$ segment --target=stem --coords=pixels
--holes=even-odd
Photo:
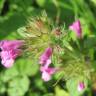
[[[57,0],[53,0],[53,2],[57,10],[56,19],[56,24],[58,25],[60,20],[60,16],[61,12],[59,2]]]
[[[60,21],[60,16],[61,12],[59,7],[57,10],[56,21],[57,26],[58,25]]]

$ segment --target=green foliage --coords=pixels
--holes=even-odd
[[[16,96],[20,96],[24,95],[27,91],[29,87],[29,81],[27,77],[26,76],[22,77],[23,76],[15,78],[13,78],[10,82],[9,80],[8,88],[7,92],[8,90],[8,95],[10,96],[14,96],[12,95]]]
[[[27,61],[26,57],[23,61],[22,59],[17,61],[16,65],[18,72],[19,70],[19,75],[33,76],[37,74],[36,73],[38,72],[38,66],[36,62],[30,62],[33,60],[29,59]]]
[[[69,96],[68,92],[63,89],[62,89],[58,86],[56,86],[55,90],[56,94],[55,92],[56,96]]]
[[[1,11],[4,5],[5,0],[1,0],[0,3],[0,14],[1,12]]]
[[[36,0],[37,4],[42,7],[45,5],[46,0]]]

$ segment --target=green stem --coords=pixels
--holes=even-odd
[[[60,16],[61,12],[59,7],[57,11],[56,22],[57,26],[58,25],[60,21]]]

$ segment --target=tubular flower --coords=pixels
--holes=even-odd
[[[8,40],[3,40],[1,41],[0,42],[0,46],[1,50],[6,50],[17,49],[21,47],[23,45],[24,41],[22,40],[12,40],[14,41]]]
[[[8,68],[12,67],[16,58],[20,55],[21,51],[21,49],[18,49],[23,45],[23,41],[19,40],[10,41],[8,40],[4,40],[0,42],[0,46],[1,52],[0,51],[1,62],[4,67]]]
[[[45,51],[40,57],[39,63],[42,65],[47,65],[45,64],[49,65],[51,63],[51,59],[50,58],[52,54],[52,48],[48,47]]]
[[[82,34],[81,25],[79,20],[77,20],[77,21],[73,23],[73,24],[69,26],[69,29],[75,32],[77,36],[77,37],[81,38]]]
[[[52,73],[53,75],[56,71],[56,68],[52,68],[48,66],[51,64],[52,48],[48,47],[48,49],[47,47],[45,51],[40,57],[40,61],[39,62],[41,65],[40,70],[42,74],[42,79],[47,82],[48,81],[51,79]]]

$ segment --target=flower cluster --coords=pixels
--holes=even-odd
[[[14,41],[8,40],[2,40],[4,41],[0,41],[0,50],[1,48],[0,54],[1,62],[4,67],[8,68],[12,67],[16,58],[22,54],[20,53],[24,50],[21,50],[21,46],[27,41],[19,40],[12,40]],[[39,62],[38,62],[40,65],[40,71],[42,75],[42,79],[47,82],[47,81],[51,80],[52,75],[58,71],[58,68],[50,67],[50,64],[52,64],[53,48],[53,47],[47,47],[44,52],[40,55],[39,56]],[[77,21],[73,23],[73,24],[69,26],[69,30],[70,30],[76,34],[77,38],[81,39],[82,38],[82,34],[81,25],[79,20],[77,20]],[[85,86],[84,83],[80,82],[79,83],[77,87],[77,89],[80,93],[83,89],[84,91]],[[61,35],[61,32],[59,32],[61,30],[57,31],[59,30],[55,31],[57,32],[55,35]],[[38,37],[33,37],[35,38],[37,38]],[[26,36],[28,35],[29,37],[28,33]],[[42,38],[44,38],[43,35]],[[33,34],[31,35],[33,36]],[[33,39],[35,40],[37,39]],[[49,46],[49,44],[47,45]],[[44,35],[45,37],[45,34]],[[49,41],[49,38],[48,39]]]

